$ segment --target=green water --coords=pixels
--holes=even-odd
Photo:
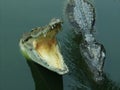
[[[51,18],[56,17],[61,18],[65,18],[63,13],[64,9],[65,1],[63,0],[10,0],[0,0],[0,90],[35,90],[35,86],[33,78],[31,72],[30,68],[26,61],[21,54],[19,50],[19,45],[18,47],[19,40],[23,32],[26,32],[37,26],[41,26],[45,25],[49,22]],[[97,39],[105,46],[107,53],[107,55],[104,70],[108,77],[117,83],[120,84],[120,74],[119,70],[120,66],[120,60],[119,62],[120,56],[119,54],[120,52],[119,48],[120,44],[119,36],[120,32],[120,11],[119,13],[120,7],[120,1],[118,0],[96,0],[95,2],[97,17],[96,25],[97,35]],[[77,42],[79,41],[77,37],[75,35],[72,29],[65,23],[63,26],[63,30],[58,36],[58,38],[61,44],[63,55],[66,61],[69,65],[67,66],[70,66],[70,73],[66,74],[63,78],[63,86],[64,90],[84,90],[89,89],[89,83],[84,81],[86,79],[80,68],[79,63],[80,63],[79,46]],[[82,81],[85,85],[81,84]],[[84,86],[87,85],[88,87]]]
[[[105,68],[105,72],[109,74],[110,78],[115,81],[119,83],[120,85],[120,71],[119,73],[120,65],[120,50],[119,48],[120,44],[120,39],[119,41],[120,35],[119,36],[120,32],[120,10],[119,12],[120,8],[120,1],[118,0],[98,0],[96,1],[97,15],[97,23],[96,27],[97,31],[97,36],[99,40],[103,43],[106,49],[107,54],[106,59]]]

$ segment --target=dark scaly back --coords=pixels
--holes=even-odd
[[[69,0],[66,6],[66,8],[65,12],[67,16],[68,20],[72,26],[76,29],[77,29],[77,32],[88,31],[86,32],[91,32],[91,29],[92,31],[95,24],[95,10],[92,3],[90,1],[86,0]]]

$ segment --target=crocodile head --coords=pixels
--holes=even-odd
[[[64,61],[63,56],[62,56],[58,42],[56,38],[57,33],[61,30],[62,24],[62,20],[58,19],[54,19],[56,18],[52,19],[51,22],[47,25],[42,27],[38,27],[31,30],[33,31],[24,34],[20,40],[20,43],[19,43],[21,50],[23,54],[26,58],[35,62],[48,69],[57,73],[61,75],[66,73],[68,72],[68,68]]]

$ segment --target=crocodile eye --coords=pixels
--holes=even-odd
[[[33,32],[35,30],[33,29],[30,31]]]
[[[28,37],[27,38],[23,40],[23,42],[27,42],[30,38],[33,38],[30,36]]]

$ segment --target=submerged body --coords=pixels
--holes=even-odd
[[[58,42],[56,38],[57,33],[60,31],[62,22],[60,19],[52,19],[50,23],[48,25],[41,27],[37,27],[39,28],[32,29],[32,31],[25,34],[23,36],[20,40],[20,46],[21,50],[23,53],[23,55],[27,58],[28,58],[37,63],[50,70],[62,75],[63,74],[64,74],[68,72],[68,68],[66,64],[65,63],[60,50]]]

